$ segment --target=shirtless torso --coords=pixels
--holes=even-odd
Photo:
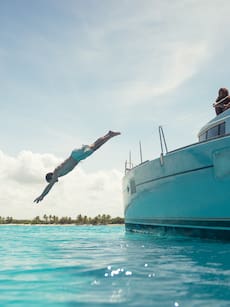
[[[57,167],[55,169],[52,176],[56,178],[61,177],[67,174],[75,168],[75,166],[80,162],[75,160],[70,156],[69,158],[68,158],[62,163]]]

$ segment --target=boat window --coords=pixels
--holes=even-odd
[[[213,127],[207,131],[207,139],[208,139],[218,136],[218,132],[219,130],[218,126],[215,126]]]
[[[205,141],[207,138],[207,133],[206,132],[202,134],[199,136],[199,141]]]
[[[132,179],[130,181],[130,186],[131,194],[137,193],[136,192],[136,186],[135,181],[136,180]]]
[[[225,122],[222,123],[211,128],[206,131],[199,136],[199,140],[200,142],[203,141],[220,136],[226,135],[225,134]]]
[[[219,125],[219,135],[224,135],[225,133],[225,122]]]

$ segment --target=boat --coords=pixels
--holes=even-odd
[[[164,135],[163,127],[159,127],[159,131],[161,148],[161,154],[155,159],[142,162],[134,167],[131,162],[126,162],[125,173],[122,183],[124,206],[125,227],[127,231],[138,232],[154,232],[159,230],[164,232],[179,233],[187,235],[219,239],[230,239],[230,108],[222,113],[216,116],[210,121],[199,131],[197,142],[175,150],[168,151]]]

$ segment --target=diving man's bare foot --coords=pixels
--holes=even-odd
[[[108,133],[109,136],[112,137],[122,134],[119,132],[115,132],[110,130]]]

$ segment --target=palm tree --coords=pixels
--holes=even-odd
[[[82,215],[80,213],[77,217],[76,223],[81,225],[83,221]]]
[[[44,218],[46,225],[48,222],[48,217],[45,213],[43,217]]]
[[[88,217],[85,215],[83,219],[83,224],[88,224]]]
[[[33,224],[40,224],[41,220],[40,222],[40,218],[41,217],[37,216],[30,222]]]

